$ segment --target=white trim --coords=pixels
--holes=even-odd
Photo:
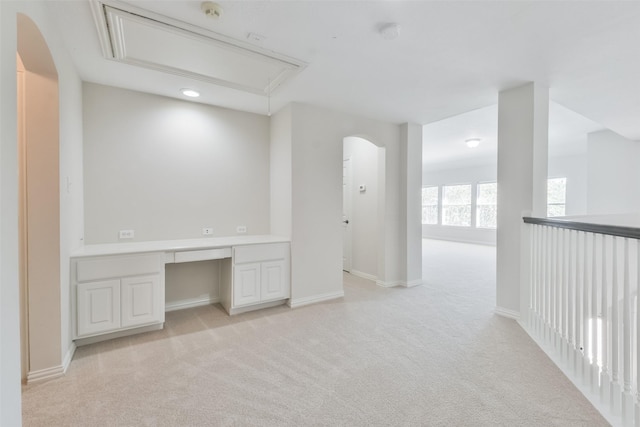
[[[63,376],[65,371],[63,365],[59,365],[53,367],[35,371],[30,371],[27,376],[27,384],[31,384],[45,381]]]
[[[256,304],[230,309],[228,312],[230,316],[256,310],[273,307],[285,304],[288,300],[282,299],[281,300],[269,301],[264,303]]]
[[[398,281],[394,281],[386,282],[380,280],[376,280],[376,285],[387,288],[395,287],[401,285],[402,283]]]
[[[406,282],[402,282],[402,286],[409,288],[423,285],[423,283],[422,279],[416,279],[418,280],[414,280]]]
[[[77,348],[76,344],[72,340],[71,344],[68,349],[62,364],[63,372],[64,373],[66,373],[69,367],[74,355]]]
[[[191,308],[219,303],[221,301],[220,297],[215,297],[211,298],[197,298],[189,299],[166,303],[165,306],[165,312],[169,312],[174,311]]]
[[[363,278],[368,280],[377,281],[377,277],[373,275],[356,270],[353,269],[349,271],[349,273],[355,276]]]
[[[77,346],[82,346],[115,338],[123,337],[151,331],[162,330],[164,327],[164,323],[160,323],[147,326],[139,327],[123,330],[113,332],[100,335],[93,336],[85,338],[79,338],[74,341]]]
[[[494,313],[500,316],[516,320],[520,320],[521,316],[520,317],[520,312],[514,310],[508,309],[502,307],[496,306],[494,310]]]
[[[296,299],[290,299],[288,303],[289,307],[294,308],[326,301],[340,298],[344,297],[344,290],[341,291],[322,294]]]

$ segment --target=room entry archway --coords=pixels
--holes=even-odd
[[[371,138],[364,135],[353,135],[343,138],[343,253],[344,269],[355,275],[379,282],[378,279],[384,268],[384,242],[385,184],[385,148],[373,142]]]
[[[17,14],[17,53],[18,57],[17,78],[17,98],[19,177],[19,220],[22,378],[27,381],[32,381],[58,375],[61,367],[60,235],[59,104],[58,73],[48,46],[36,24],[25,14]]]

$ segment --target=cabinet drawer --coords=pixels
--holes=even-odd
[[[269,244],[251,245],[234,247],[234,263],[237,264],[261,261],[284,259],[289,257],[289,243],[276,243],[274,244]]]
[[[218,249],[214,249],[191,251],[175,252],[175,263],[189,262],[207,260],[211,260],[227,258],[231,258],[231,248],[220,248]]]
[[[88,259],[78,259],[76,267],[76,277],[78,282],[92,281],[102,279],[145,274],[156,274],[161,272],[164,259],[164,253],[155,253],[151,254],[116,256]]]

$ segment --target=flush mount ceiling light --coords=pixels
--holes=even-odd
[[[399,36],[400,30],[400,25],[396,23],[388,23],[383,25],[378,29],[383,38],[387,40],[391,40],[395,39]]]
[[[181,93],[187,97],[196,98],[200,96],[200,93],[197,91],[192,89],[184,88],[182,90],[181,88]]]
[[[465,140],[465,143],[468,148],[474,148],[478,147],[481,141],[481,139],[479,138],[473,138]]]
[[[210,1],[206,1],[201,4],[201,9],[205,14],[207,16],[215,19],[219,19],[222,15],[223,11],[222,7],[218,4]]]

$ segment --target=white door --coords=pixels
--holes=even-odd
[[[260,263],[248,263],[248,264],[234,265],[233,290],[233,306],[236,307],[260,302],[261,297],[260,286],[261,280],[260,275],[261,271],[261,267]]]
[[[122,327],[127,327],[152,323],[163,320],[164,310],[164,299],[162,296],[162,287],[159,275],[126,278],[122,278],[121,297],[122,306],[121,311]]]
[[[351,209],[352,188],[351,171],[351,158],[343,159],[343,215],[342,219],[343,225],[343,270],[349,272],[351,269],[352,245],[351,224],[350,225]]]
[[[120,328],[120,280],[110,280],[105,281],[77,284],[77,335],[80,337],[87,335],[114,330]]]

